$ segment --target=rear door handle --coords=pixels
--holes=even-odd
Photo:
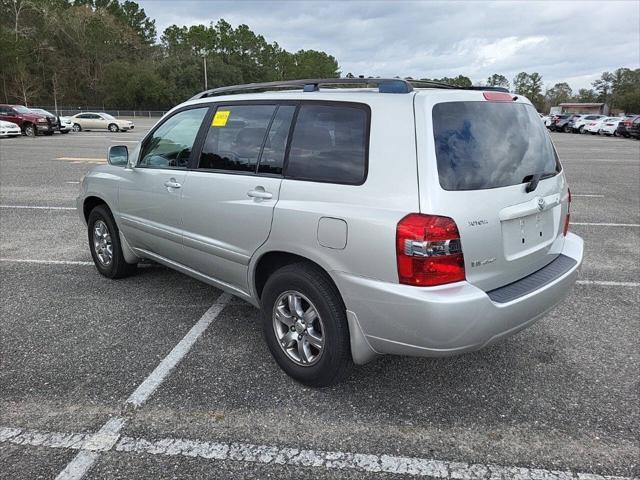
[[[181,188],[182,185],[179,183],[173,178],[172,178],[164,183],[164,186],[168,188],[172,188],[176,189]]]
[[[253,190],[247,191],[247,195],[252,198],[263,199],[270,199],[274,196],[269,192],[266,192],[263,187],[258,186]]]

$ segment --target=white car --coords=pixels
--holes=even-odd
[[[624,119],[620,117],[607,117],[601,122],[600,127],[598,133],[602,135],[607,135],[609,136],[614,135],[617,129],[620,122],[624,121]]]
[[[4,121],[0,120],[0,137],[13,137],[20,136],[22,133],[20,127],[16,124],[12,122]]]
[[[599,119],[590,121],[586,123],[585,127],[585,131],[594,135],[598,134],[605,124],[605,123],[614,122],[614,121],[618,122],[622,120],[617,117],[604,117]],[[617,122],[616,125],[617,128]]]
[[[74,115],[70,118],[73,123],[73,130],[77,132],[84,130],[91,130],[106,129],[112,132],[125,131],[135,128],[133,122],[126,120],[118,119],[106,113],[85,112]]]
[[[73,123],[70,117],[59,116],[60,126],[60,132],[63,133],[67,133],[73,130]]]
[[[587,128],[590,124],[594,124],[598,122],[606,116],[602,115],[583,115],[579,120],[574,122],[572,126],[574,132],[587,133]]]

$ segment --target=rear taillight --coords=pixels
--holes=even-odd
[[[416,214],[409,214],[398,223],[396,234],[396,248],[399,283],[416,286],[434,286],[465,280],[464,258],[462,251],[459,232],[456,224],[451,218],[439,216]]]
[[[570,220],[570,213],[571,203],[572,199],[570,189],[568,189],[568,196],[567,213],[565,219],[563,231],[563,235],[566,236],[568,232],[569,228]]]

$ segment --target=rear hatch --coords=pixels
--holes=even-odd
[[[446,216],[454,219],[459,230],[465,265],[465,280],[485,290],[490,290],[516,281],[542,268],[557,257],[564,243],[563,229],[568,209],[568,190],[554,146],[535,109],[527,100],[509,95],[484,94],[476,91],[430,91],[416,94],[416,119],[421,206],[421,213]]]

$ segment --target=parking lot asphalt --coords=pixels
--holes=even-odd
[[[345,383],[319,391],[298,385],[278,369],[262,340],[258,310],[239,300],[222,301],[220,291],[160,266],[144,265],[134,277],[113,282],[100,276],[90,262],[86,231],[74,209],[79,180],[95,163],[105,161],[107,146],[120,143],[133,147],[152,123],[138,120],[134,131],[126,133],[84,132],[40,138],[0,139],[0,333],[0,479],[81,478],[70,470],[88,465],[83,478],[390,478],[420,475],[439,478],[563,478],[598,479],[579,474],[630,477],[640,476],[639,340],[640,336],[640,140],[552,133],[573,194],[571,229],[585,239],[586,255],[579,282],[566,300],[536,325],[507,340],[477,353],[442,359],[386,357],[357,369]],[[127,399],[157,371],[164,375],[137,409]],[[161,367],[177,351],[183,355],[173,369]],[[103,427],[116,420],[122,423],[109,434]],[[186,351],[181,343],[200,327]]]

